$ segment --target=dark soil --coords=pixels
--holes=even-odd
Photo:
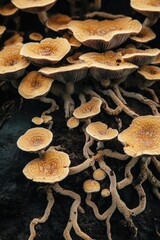
[[[35,116],[39,116],[49,105],[43,104],[36,100],[24,100],[20,109],[21,99],[16,90],[8,82],[5,89],[0,89],[0,105],[1,103],[0,120],[0,240],[27,240],[29,236],[29,224],[34,217],[39,217],[43,215],[47,202],[44,188],[45,184],[34,183],[25,178],[22,172],[23,168],[30,160],[34,159],[37,155],[23,152],[17,148],[16,143],[18,138],[28,129],[35,126],[30,120]],[[63,103],[61,99],[55,98],[56,102],[60,106],[59,110],[53,113],[53,141],[51,145],[61,145],[69,155],[72,162],[71,166],[78,165],[84,161],[82,150],[84,142],[84,135],[80,127],[73,130],[68,130],[63,109]],[[76,175],[68,177],[60,183],[63,188],[73,190],[82,196],[82,206],[85,210],[85,214],[79,213],[78,220],[80,228],[95,240],[107,240],[105,222],[96,219],[91,209],[85,205],[85,199],[86,195],[83,190],[83,181],[92,177],[92,171],[88,169]],[[47,222],[36,226],[37,235],[35,240],[63,240],[63,231],[68,221],[70,209],[72,202],[71,198],[54,193],[55,203],[50,216]],[[134,222],[138,229],[138,233],[137,240],[155,240],[160,239],[160,233],[156,233],[160,228],[160,202],[152,192],[150,183],[147,181],[143,184],[147,197],[147,205],[144,212],[134,218]],[[111,218],[112,232],[113,240],[120,240],[131,239],[131,233],[123,216],[117,210]],[[119,13],[129,15],[139,19],[143,19],[140,14],[135,13],[129,6],[129,0],[113,1],[103,1],[103,10],[113,13]],[[138,197],[132,185],[119,192],[128,207],[133,208],[138,205]],[[128,161],[123,162],[118,160],[107,158],[106,162],[116,174],[118,180],[123,179],[125,167]],[[101,214],[111,205],[111,198],[102,198],[99,193],[95,193],[91,199],[98,204]],[[150,109],[136,101],[127,99],[129,106],[141,115],[151,114]],[[106,123],[111,127],[117,127],[117,123],[115,117],[107,115],[104,111],[92,120],[100,120]],[[116,139],[104,144],[106,148],[123,153],[123,147]],[[132,119],[123,113],[119,115],[123,124],[123,130],[130,125]],[[31,25],[27,26],[26,21],[31,15],[26,13],[21,13],[23,21],[22,27],[29,33]],[[109,181],[107,177],[101,184],[101,188],[109,187]],[[135,180],[139,172],[139,163],[133,170]],[[159,97],[160,92],[160,85],[156,84],[154,88]],[[151,45],[158,47],[158,39],[152,41]],[[36,16],[32,16],[35,21],[35,28],[31,31],[37,30]],[[68,12],[68,5],[65,5],[62,12]],[[153,28],[157,33],[160,21]],[[80,240],[72,231],[73,240]],[[57,9],[60,9],[62,0],[57,5]],[[75,94],[74,98],[78,106],[79,103]],[[114,106],[109,99],[109,105]],[[156,174],[155,168],[153,171]],[[136,88],[131,90],[137,90]]]

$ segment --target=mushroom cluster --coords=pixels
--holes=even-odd
[[[38,183],[44,183],[48,202],[44,215],[39,218],[34,218],[30,224],[30,235],[28,239],[32,240],[36,238],[35,225],[46,222],[50,215],[55,201],[54,194],[58,193],[73,199],[67,224],[63,232],[64,239],[69,240],[73,239],[71,230],[73,228],[77,236],[85,240],[99,239],[98,237],[84,232],[78,222],[78,212],[86,214],[83,207],[87,205],[92,209],[95,216],[99,221],[105,221],[108,240],[112,240],[111,218],[115,211],[119,211],[123,216],[131,232],[132,237],[136,237],[138,231],[133,218],[145,210],[147,199],[143,183],[148,179],[157,198],[160,199],[160,181],[149,166],[153,166],[160,174],[160,164],[158,156],[160,152],[160,99],[158,94],[160,77],[160,47],[152,47],[151,40],[156,39],[156,35],[151,27],[160,19],[160,0],[130,0],[130,7],[147,18],[142,22],[129,16],[110,14],[102,11],[102,1],[87,1],[84,8],[83,1],[73,0],[66,1],[71,13],[67,15],[56,8],[58,0],[45,0],[29,1],[12,0],[6,3],[0,3],[0,14],[3,20],[0,30],[1,43],[0,50],[0,90],[5,83],[21,97],[21,109],[24,101],[39,100],[39,106],[41,110],[41,102],[52,105],[47,109],[42,111],[40,116],[36,115],[31,119],[33,126],[17,139],[17,147],[23,151],[37,154],[37,157],[24,166],[23,173],[27,179]],[[55,117],[60,111],[64,113],[66,129],[74,134],[77,129],[84,135],[81,154],[84,161],[76,165],[72,159],[72,155],[66,147],[54,146],[54,135],[56,122]],[[35,15],[41,23],[41,32],[31,28],[29,33],[23,31],[21,20],[24,11],[30,16]],[[127,187],[132,187],[138,195],[137,206],[133,207],[127,206],[120,193]],[[66,188],[61,186],[61,181],[65,184],[66,179],[71,179],[81,173],[83,182],[80,193],[75,192],[72,184]],[[114,159],[118,160],[119,164],[125,165],[124,178],[119,180],[116,174],[119,170],[112,167]],[[107,203],[103,213],[98,209],[98,204],[92,196],[97,196],[100,192],[99,198]],[[137,108],[131,107],[129,97],[146,109],[147,114]],[[136,178],[132,172],[133,167],[137,169]],[[12,29],[8,29],[12,18]],[[85,201],[80,203],[86,194]],[[83,177],[85,171],[87,177]],[[60,131],[60,135],[64,134]]]

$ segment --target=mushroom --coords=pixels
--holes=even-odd
[[[142,27],[141,31],[137,34],[136,35],[134,34],[130,36],[130,39],[137,43],[141,44],[144,43],[148,42],[156,38],[156,35],[151,28],[146,27]]]
[[[34,117],[33,119],[32,117],[32,122],[37,125],[41,125],[43,122],[43,118],[39,117]]]
[[[39,66],[52,65],[53,65],[58,62],[69,52],[71,47],[70,46],[69,42],[66,39],[57,37],[56,39],[48,38],[43,39],[40,43],[34,43],[32,42],[24,44],[23,48],[21,50],[20,54],[30,60],[30,62]],[[63,49],[62,47],[63,45]]]
[[[9,81],[17,79],[23,76],[25,70],[30,63],[23,57],[20,55],[20,51],[23,46],[23,44],[22,43],[18,43],[16,44],[4,47],[0,52],[0,80],[5,81]]]
[[[122,54],[123,59],[128,62],[130,62],[135,65],[140,66],[147,64],[149,64],[156,59],[156,58],[160,52],[160,50],[156,48],[152,49],[148,49],[144,50],[138,49],[134,47],[129,47],[125,48],[121,48],[117,50],[118,52]]]
[[[96,169],[93,173],[93,176],[94,180],[99,181],[104,180],[106,177],[106,173],[100,168]]]
[[[65,33],[63,36],[63,38],[66,38],[70,44],[72,48],[73,49],[78,48],[82,45],[81,44],[72,34],[68,32],[69,33]]]
[[[118,131],[116,129],[108,128],[107,124],[103,123],[99,121],[97,122],[93,122],[89,124],[86,128],[86,132],[89,134],[90,138],[96,139],[98,141],[97,145],[97,149],[101,148],[104,149],[104,141],[110,140],[114,138],[118,135]]]
[[[18,33],[15,34],[11,37],[9,39],[5,40],[4,45],[7,46],[8,46],[19,43],[19,42],[22,43],[23,41],[23,36],[22,36]]]
[[[43,39],[43,35],[37,32],[33,32],[29,34],[29,39],[35,41],[41,41]]]
[[[156,23],[157,21],[160,16],[160,4],[159,0],[151,0],[147,1],[141,0],[131,0],[131,2],[130,3],[132,8],[144,15],[147,16],[143,24],[143,26],[149,27]]]
[[[2,36],[6,29],[6,27],[2,25],[0,25],[0,39],[1,37]]]
[[[42,75],[42,74],[36,71],[32,71],[29,73],[24,77],[19,85],[18,89],[19,93],[23,98],[28,99],[38,99],[43,102],[47,103],[51,103],[51,107],[49,109],[45,111],[41,114],[41,118],[42,118],[47,114],[52,112],[58,109],[58,106],[54,100],[50,98],[45,97],[45,96],[49,91],[53,82],[53,79]]]
[[[10,16],[14,14],[18,11],[18,8],[12,3],[7,3],[3,5],[0,7],[0,15],[5,16]]]
[[[100,50],[107,50],[118,46],[124,42],[131,34],[140,32],[142,26],[141,25],[137,20],[133,20],[129,17],[125,17],[127,18],[121,18],[113,20],[107,20],[101,21],[90,19],[92,20],[79,21],[73,20],[68,23],[68,29],[72,31],[75,38],[83,44],[89,47],[91,47]]]
[[[160,136],[159,132],[160,126],[160,116],[156,116],[148,115],[146,116],[141,116],[134,119],[129,127],[122,132],[118,135],[118,140],[124,144],[124,150],[127,155],[134,157],[140,156],[143,154],[152,155],[156,155],[160,154]]]
[[[67,127],[70,129],[77,128],[75,127],[79,126],[79,119],[78,119],[73,116],[74,117],[69,118],[67,121]]]
[[[24,11],[29,12],[33,14],[38,14],[39,20],[40,20],[44,26],[48,18],[46,12],[48,10],[55,4],[57,0],[40,0],[36,1],[20,0],[12,0],[12,3],[18,8]]]
[[[46,26],[50,29],[56,32],[58,32],[58,31],[67,29],[68,26],[67,25],[72,19],[68,15],[60,14],[53,14],[55,15],[51,15],[48,19],[46,23]]]
[[[24,151],[29,152],[36,152],[42,150],[48,146],[51,143],[53,136],[52,132],[50,130],[40,127],[35,127],[37,128],[32,128],[28,130],[18,139],[17,144],[18,148],[19,148]]]
[[[155,65],[160,65],[160,54],[158,54],[158,55],[154,61],[151,63]]]
[[[86,180],[83,184],[83,187],[84,191],[88,194],[88,193],[91,194],[91,193],[100,191],[100,185],[98,181],[91,179]]]

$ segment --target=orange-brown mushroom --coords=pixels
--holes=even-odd
[[[7,16],[8,16],[12,15],[16,13],[18,9],[13,3],[6,3],[6,4],[1,6],[0,9],[0,15]]]
[[[18,33],[15,34],[11,37],[9,39],[5,40],[4,45],[7,46],[15,44],[21,42],[22,44],[23,40],[23,36],[22,36]]]
[[[37,32],[31,32],[33,33],[29,34],[29,39],[35,41],[41,41],[43,39],[43,35]]]
[[[31,63],[41,66],[49,65],[53,65],[59,61],[69,52],[71,47],[70,46],[69,42],[66,39],[57,37],[56,39],[48,38],[43,39],[40,43],[32,42],[24,44],[23,48],[21,50],[20,54],[30,60]],[[62,47],[63,45],[63,49]]]
[[[22,150],[28,152],[35,152],[43,149],[47,147],[51,142],[53,137],[53,133],[49,130],[41,127],[35,127],[37,128],[32,128],[26,131],[25,134],[20,137],[17,142],[17,146]]]
[[[156,35],[151,28],[146,27],[142,27],[141,31],[137,34],[134,35],[134,34],[130,36],[131,37],[129,38],[135,42],[140,43],[145,43],[150,41],[156,38]]]
[[[0,25],[0,39],[1,37],[2,36],[6,29],[6,27],[2,25]]]
[[[68,15],[60,14],[54,14],[56,15],[51,15],[48,19],[46,23],[46,26],[50,29],[56,32],[58,31],[67,29],[68,26],[67,25],[72,19]]]
[[[160,126],[160,116],[153,116],[149,115],[147,116],[142,116],[135,118],[132,122],[130,126],[121,133],[118,136],[118,140],[124,144],[124,152],[130,156],[135,157],[145,154],[150,155],[159,155],[160,153],[160,130],[159,132]]]

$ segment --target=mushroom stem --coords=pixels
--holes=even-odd
[[[117,187],[118,189],[122,189],[126,187],[127,186],[132,183],[133,179],[133,177],[131,173],[132,168],[135,166],[139,159],[139,157],[135,157],[137,158],[132,158],[126,166],[125,169],[125,178],[119,182],[117,183]]]
[[[41,118],[43,118],[46,114],[50,114],[50,113],[54,112],[54,111],[59,109],[59,107],[56,103],[54,99],[48,98],[47,98],[44,96],[40,97],[39,96],[39,100],[42,102],[46,103],[50,103],[51,105],[51,107],[47,110],[46,110],[41,114]]]
[[[157,109],[158,106],[159,108],[159,104],[155,102],[150,99],[149,99],[138,93],[134,92],[129,92],[121,88],[120,89],[120,90],[125,97],[126,95],[126,97],[135,99],[143,103],[144,104],[148,105],[151,109],[153,114],[155,115],[159,115],[159,113]]]
[[[47,190],[47,199],[48,203],[46,208],[45,211],[44,215],[40,218],[35,218],[31,221],[30,226],[30,235],[28,240],[33,240],[36,236],[35,226],[39,223],[45,223],[47,220],[50,214],[52,208],[54,204],[54,199],[51,187],[50,186]]]
[[[110,96],[113,101],[118,107],[123,109],[124,112],[128,115],[133,118],[135,118],[139,116],[138,114],[131,110],[125,105],[124,104],[115,94],[111,89],[107,89],[109,90],[105,90],[101,91],[103,92],[103,94]]]
[[[157,158],[153,156],[152,158],[151,156],[151,160],[158,172],[160,172],[160,163],[157,159]]]
[[[71,117],[73,112],[75,108],[75,104],[73,98],[72,99],[71,94],[73,94],[75,90],[74,87],[74,85],[73,81],[68,81],[65,86],[65,91],[64,91],[65,93],[63,97],[64,101],[65,117],[67,118]]]
[[[78,219],[78,209],[80,205],[81,201],[81,199],[80,195],[72,191],[63,189],[58,183],[56,183],[52,186],[55,191],[63,195],[71,197],[74,201],[71,207],[70,211],[70,215],[69,220],[65,229],[63,233],[64,238],[67,240],[71,240],[70,232],[72,228],[73,227],[77,235],[81,237],[83,239],[88,240],[92,240],[92,238],[90,237],[80,229],[80,228],[77,221]]]
[[[109,87],[111,81],[109,80],[111,79],[104,79],[100,80],[101,85],[106,89]]]
[[[127,104],[127,103],[123,97],[122,96],[120,91],[119,86],[118,84],[114,84],[113,87],[113,89],[115,93],[120,100],[123,104]]]
[[[78,96],[79,99],[81,103],[81,105],[85,103],[86,103],[86,99],[84,94],[82,93],[81,92]]]
[[[97,142],[97,146],[96,150],[103,149],[104,149],[104,142],[103,141],[99,141]]]
[[[152,95],[153,99],[156,103],[159,103],[159,100],[154,90],[150,88],[145,87],[145,88],[142,89],[148,92]]]
[[[122,108],[118,106],[117,108],[113,109],[111,109],[108,105],[108,104],[104,98],[103,98],[98,94],[94,91],[90,89],[84,89],[83,91],[87,94],[88,94],[93,97],[96,97],[101,99],[103,104],[102,105],[103,109],[110,115],[118,115],[122,110]]]
[[[144,21],[142,25],[144,26],[142,27],[150,27],[154,25],[158,20],[160,18],[156,17],[147,17]]]
[[[152,189],[152,190],[156,197],[160,200],[160,192],[158,188],[158,187],[153,186]]]
[[[38,11],[38,16],[41,23],[45,26],[46,26],[46,21],[47,23],[48,17],[46,11],[40,11],[39,13]]]
[[[96,9],[100,9],[102,6],[102,0],[94,0],[94,8]]]

